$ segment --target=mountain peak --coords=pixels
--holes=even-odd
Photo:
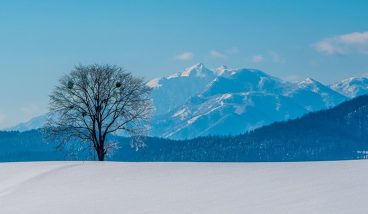
[[[198,63],[194,65],[185,69],[181,74],[181,76],[193,76],[193,75],[201,77],[206,76],[206,73],[212,72],[208,69],[207,69],[203,63]]]
[[[301,88],[307,89],[305,88],[307,88],[311,90],[316,93],[318,93],[322,90],[330,89],[324,85],[320,82],[309,77],[302,81],[300,81],[297,85]]]
[[[303,81],[301,82],[303,82],[311,84],[314,83],[319,83],[319,82],[310,77],[308,77]]]
[[[312,78],[309,77],[303,80],[298,83],[299,86],[322,86],[323,84],[316,80]]]

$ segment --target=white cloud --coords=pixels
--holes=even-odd
[[[223,58],[221,59],[227,58],[227,54],[226,56],[225,54],[221,52],[216,50],[212,50],[211,52],[210,50],[210,56],[214,58]]]
[[[313,44],[314,49],[319,52],[330,55],[345,55],[355,53],[359,53],[368,54],[368,32],[353,32],[353,33],[341,35],[324,39],[317,43]]]
[[[340,55],[345,54],[345,50],[337,44],[333,44],[337,42],[335,42],[329,39],[328,40],[324,40],[313,45],[316,51],[330,55]]]
[[[252,61],[255,63],[259,63],[263,61],[264,59],[265,58],[261,55],[255,55],[252,57]]]
[[[193,53],[191,52],[185,52],[181,53],[175,56],[174,58],[177,60],[184,61],[188,61],[193,59]]]
[[[344,42],[350,44],[367,44],[368,42],[368,32],[353,32],[355,33],[347,34],[340,36],[340,39]]]

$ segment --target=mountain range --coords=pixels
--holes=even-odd
[[[165,77],[152,79],[146,84],[153,88],[152,99],[155,110],[152,120],[152,136],[175,139],[187,139],[201,136],[224,135],[237,135],[277,121],[283,121],[297,118],[307,113],[333,107],[351,98],[368,93],[368,79],[363,77],[347,79],[330,85],[325,85],[311,78],[295,83],[282,80],[257,69],[234,69],[224,66],[214,69],[206,68],[203,64],[199,63],[180,72]],[[23,131],[41,128],[47,116],[43,115],[9,129]]]
[[[330,109],[309,113],[299,118],[282,122],[277,122],[248,132],[244,134],[233,136],[214,136],[200,137],[188,140],[175,140],[153,137],[143,137],[145,146],[137,149],[131,146],[131,139],[119,136],[110,136],[110,139],[117,143],[117,150],[107,156],[109,161],[158,161],[162,162],[171,161],[240,162],[263,161],[306,161],[367,159],[368,146],[367,142],[368,134],[368,94],[344,102]],[[78,150],[78,153],[65,150],[55,150],[56,144],[51,142],[45,143],[40,130],[33,130],[24,132],[9,132],[0,131],[0,162],[9,161],[35,161],[68,160],[87,160],[93,157],[88,150]]]
[[[368,134],[368,96],[364,95],[342,103],[332,108],[315,112],[308,113],[299,118],[281,122],[277,122],[248,132],[244,134],[233,136],[211,136],[195,138],[190,140],[170,141],[147,139],[147,144],[145,148],[136,152],[125,147],[124,152],[116,154],[115,158],[120,159],[125,159],[131,161],[194,161],[217,162],[250,162],[255,161],[260,162],[275,161],[279,162],[290,161],[307,161],[340,160],[367,159],[368,144],[367,140]]]

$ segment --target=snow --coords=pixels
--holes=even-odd
[[[334,90],[339,92],[340,93],[352,98],[358,96],[368,93],[368,78],[362,77],[352,77],[333,84],[330,87]]]
[[[220,99],[222,100],[226,99],[224,100],[231,98],[232,96],[233,95],[229,93],[225,93],[227,94],[222,95]]]
[[[174,117],[180,117],[182,121],[190,112],[189,113],[188,109],[184,108],[176,112],[173,116]]]
[[[342,161],[336,162],[272,163],[121,163],[107,162],[103,163],[89,162],[0,163],[0,214],[16,214],[20,213],[37,214],[47,213],[60,214],[126,213],[135,214],[149,213],[154,214],[176,214],[199,213],[203,214],[224,213],[250,213],[254,214],[261,213],[283,214],[287,213],[314,214],[366,213],[366,203],[368,196],[368,161]]]
[[[313,79],[308,77],[309,78],[307,78],[303,81],[299,82],[298,85],[302,88],[310,88],[310,90],[316,93],[319,93],[321,89],[319,88],[324,86],[319,82]]]
[[[161,86],[159,82],[160,82],[161,78],[155,78],[153,79],[147,83],[148,86],[152,88],[157,88]]]
[[[211,70],[206,68],[203,64],[199,63],[187,68],[183,72],[179,72],[168,76],[157,79],[155,79],[149,83],[149,85],[158,86],[160,87],[153,87],[152,96],[153,104],[155,108],[154,116],[160,116],[166,114],[171,111],[175,111],[187,101],[191,97],[203,91],[206,87],[215,77],[215,72]]]
[[[205,72],[212,72],[208,70],[207,69],[202,63],[198,63],[190,67],[185,69],[181,74],[182,77],[187,77],[193,75],[193,73],[198,77],[204,77],[206,76]]]
[[[22,123],[19,124],[13,127],[11,127],[4,130],[6,131],[19,131],[21,132],[30,130],[35,129],[37,129],[43,126],[46,122],[48,117],[47,114],[42,114],[44,115],[37,116],[33,118],[26,122]]]
[[[223,65],[215,69],[215,72],[217,75],[218,76],[222,75],[230,69],[225,65]]]
[[[199,115],[197,116],[196,116],[187,121],[188,124],[192,124],[193,123],[199,118],[200,118],[200,115]]]

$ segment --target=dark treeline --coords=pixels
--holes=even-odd
[[[136,150],[130,146],[130,140],[122,137],[112,137],[119,142],[120,149],[106,159],[117,161],[214,161],[224,162],[237,161],[307,161],[330,160],[360,159],[365,158],[364,151],[368,151],[368,96],[361,96],[331,109],[308,114],[298,119],[273,124],[238,136],[216,137],[204,137],[188,140],[177,141],[157,138],[144,138],[146,147]],[[52,160],[61,160],[65,158],[61,152],[55,152],[53,145],[43,143],[39,131],[21,132],[0,132],[0,161]]]
[[[43,142],[42,137],[40,131],[36,130],[24,132],[0,132],[0,162],[9,161],[35,161],[58,160],[63,160],[65,155],[61,152],[55,150],[55,145],[49,144]]]

